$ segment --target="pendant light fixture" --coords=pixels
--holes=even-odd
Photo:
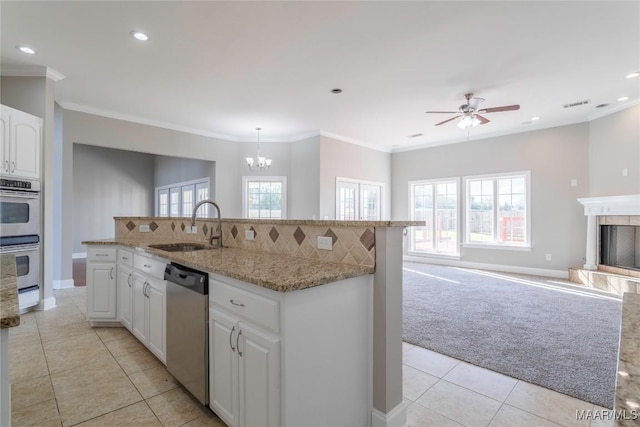
[[[256,158],[251,157],[247,157],[246,159],[249,169],[254,169],[252,168],[257,167],[261,169],[271,167],[272,159],[265,158],[260,155],[260,134],[261,128],[255,128],[258,132],[258,150]]]

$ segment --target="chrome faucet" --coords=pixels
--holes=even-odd
[[[221,215],[219,206],[215,202],[211,200],[206,199],[198,202],[195,206],[193,210],[191,222],[191,227],[195,226],[196,216],[197,211],[200,206],[207,203],[212,205],[216,208],[217,212],[217,228],[214,233],[213,228],[211,231],[211,236],[209,240],[209,244],[217,248],[222,248],[222,236]],[[216,244],[214,246],[213,241],[216,240]]]

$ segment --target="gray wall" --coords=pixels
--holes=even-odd
[[[634,194],[640,193],[640,106],[635,106],[590,122],[589,127],[589,141],[590,159],[589,163],[590,181],[590,196],[608,196]],[[622,168],[627,168],[628,176],[624,177],[622,173]]]
[[[152,216],[154,204],[154,155],[78,144],[73,145],[73,252],[78,253],[86,252],[86,247],[80,243],[85,240],[115,238],[113,216]]]
[[[409,218],[408,182],[412,180],[442,178],[530,170],[531,174],[531,252],[461,247],[461,261],[483,263],[567,271],[568,267],[582,265],[585,252],[586,236],[586,219],[576,198],[589,196],[589,172],[585,166],[589,164],[589,124],[583,123],[505,136],[392,154],[392,217],[399,220]],[[571,179],[577,179],[578,186],[570,186]],[[545,261],[545,254],[552,254],[552,261]],[[464,201],[460,213],[464,216]]]
[[[172,184],[204,178],[209,178],[211,187],[210,198],[215,199],[215,162],[195,159],[189,159],[156,155],[154,158],[154,183],[155,187],[159,187]]]
[[[290,170],[290,176],[288,181],[290,206],[289,217],[296,219],[320,219],[320,196],[319,192],[320,184],[320,136],[315,136],[291,144],[290,147],[292,160]]]
[[[328,218],[335,219],[335,195],[336,177],[379,182],[384,183],[384,190],[383,219],[390,219],[391,211],[390,201],[391,175],[391,154],[321,136],[320,141],[320,184],[319,188],[320,204],[320,219]]]

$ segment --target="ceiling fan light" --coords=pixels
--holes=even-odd
[[[461,129],[465,129],[471,127],[475,127],[481,123],[479,119],[478,119],[474,116],[470,114],[466,114],[457,124],[457,126]]]

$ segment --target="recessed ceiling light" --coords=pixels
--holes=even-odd
[[[332,89],[331,92],[335,94],[339,94],[342,93],[342,89],[336,88],[334,89]]]
[[[19,46],[19,45],[15,47],[17,49],[23,53],[32,55],[36,53],[35,50],[29,47],[25,46]]]
[[[534,117],[533,118],[532,116],[531,121],[535,121],[540,120],[540,117],[536,116]]]
[[[617,101],[621,101],[620,102],[628,100],[630,98],[627,96],[623,96],[619,98],[618,97]]]
[[[147,41],[148,39],[148,35],[140,31],[135,31],[135,30],[130,32],[130,35],[138,40],[143,41]]]
[[[640,76],[640,72],[634,72],[632,73],[631,73],[627,75],[626,76],[627,80],[628,79],[634,78]]]

